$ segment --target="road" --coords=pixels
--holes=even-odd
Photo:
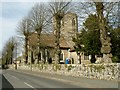
[[[68,76],[56,75],[49,74],[37,72],[26,71],[8,70],[4,70],[3,70],[1,75],[0,73],[0,78],[2,81],[1,83],[0,81],[0,85],[2,82],[2,88],[8,88],[12,90],[14,90],[16,88],[25,88],[29,90],[39,90],[45,88],[50,88],[50,90],[52,89],[61,88],[64,90],[75,90],[75,88],[79,90],[98,90],[98,88],[106,88],[101,90],[110,90],[110,88],[113,88],[112,90],[117,90],[119,89],[114,89],[114,88],[118,88],[118,83],[114,81],[97,80],[93,79],[80,78]]]

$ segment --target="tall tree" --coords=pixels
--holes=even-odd
[[[35,4],[35,5],[31,10],[29,14],[30,20],[31,18],[31,23],[33,30],[37,32],[38,36],[38,41],[37,39],[38,45],[38,59],[37,63],[39,63],[40,59],[41,61],[40,48],[41,48],[40,45],[41,41],[40,43],[40,37],[42,32],[47,31],[47,27],[49,24],[49,15],[46,4],[42,3],[38,3],[40,4]],[[42,61],[45,63],[45,60]]]
[[[88,2],[80,3],[79,8],[80,6],[79,11],[81,13],[83,13],[82,17],[80,16],[78,17],[83,20],[84,19],[85,21],[85,17],[90,15],[91,13],[95,13],[97,14],[98,22],[99,20],[100,34],[100,40],[102,45],[101,49],[101,53],[103,53],[103,58],[104,60],[102,61],[107,62],[111,62],[111,56],[112,58],[111,49],[111,44],[110,40],[111,42],[109,35],[108,36],[110,28],[109,26],[115,27],[115,25],[113,24],[117,24],[113,22],[115,22],[118,20],[113,18],[117,16],[116,12],[117,14],[118,4],[117,2],[105,2],[102,0],[91,0],[91,2]],[[78,14],[80,15],[82,14]]]
[[[103,11],[104,17],[109,25],[114,27],[115,26],[117,25],[118,19],[117,21],[118,17],[117,14],[118,16],[118,8],[119,10],[118,6],[120,6],[118,4],[120,3],[116,2],[106,2],[103,0],[87,0],[91,2],[80,2],[76,4],[75,2],[75,7],[76,7],[74,11],[75,12],[78,14],[79,26],[81,29],[83,27],[83,23],[80,22],[84,22],[87,17],[91,14],[93,14],[97,13],[95,2],[102,2],[104,7]]]
[[[89,16],[86,20],[84,24],[84,25],[87,30],[86,36],[87,35],[85,38],[88,40],[82,41],[86,44],[84,44],[85,46],[85,50],[87,53],[87,54],[91,55],[91,62],[94,63],[95,63],[96,59],[95,60],[95,55],[100,55],[101,42],[100,41],[100,34],[99,23],[96,15],[91,14],[90,16],[89,14]]]
[[[113,61],[114,62],[119,62],[120,64],[120,28],[119,27],[114,29],[111,31],[111,37],[112,47]]]
[[[103,53],[103,58],[104,62],[112,62],[111,56],[112,58],[111,51],[111,41],[110,43],[111,39],[108,35],[109,33],[109,27],[106,19],[105,18],[103,12],[104,14],[104,5],[102,1],[100,0],[102,2],[94,2],[96,7],[97,14],[99,23],[100,33],[100,40],[102,45],[101,49],[101,53]]]
[[[25,45],[24,43],[25,53],[25,62],[27,65],[28,61],[28,38],[30,34],[32,31],[31,26],[31,22],[29,18],[27,17],[26,17],[23,19],[22,20],[19,24],[17,30],[19,39],[20,38],[23,42],[24,40]]]
[[[89,14],[89,16],[84,23],[84,27],[81,31],[81,33],[80,33],[76,36],[78,37],[73,39],[77,46],[77,49],[81,51],[83,51],[86,53],[84,54],[91,55],[91,63],[95,63],[96,59],[95,60],[95,55],[100,55],[100,53],[101,43],[99,37],[100,39],[99,27],[99,23],[96,15],[91,14],[90,16]],[[84,47],[80,46],[83,45],[84,45]]]
[[[70,6],[69,8],[70,2],[56,1],[56,0],[48,5],[50,5],[50,11],[53,17],[54,30],[55,34],[55,52],[56,50],[55,55],[55,62],[57,65],[60,61],[60,33],[61,25],[61,21],[64,16],[69,10]]]
[[[13,57],[15,53],[14,52],[16,45],[15,47],[16,42],[14,38],[13,37],[9,39],[6,43],[2,51],[2,57],[3,63],[7,65],[8,64],[12,64],[13,62],[13,58],[15,57]]]
[[[13,62],[13,57],[15,53],[14,52],[16,46],[16,42],[14,38],[12,37],[9,42],[9,46],[10,58],[10,62],[8,63],[12,64]]]

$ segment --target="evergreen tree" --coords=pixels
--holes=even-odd
[[[77,35],[77,38],[73,40],[76,44],[78,48],[78,50],[84,51],[86,53],[84,54],[91,55],[91,63],[95,63],[96,59],[95,60],[95,55],[100,55],[101,53],[100,52],[101,44],[100,39],[99,26],[97,18],[97,16],[92,14],[90,15],[89,16],[84,23],[84,26],[85,28],[81,30],[81,33]],[[81,47],[79,48],[80,45],[84,45],[84,47]]]
[[[112,30],[111,33],[111,38],[112,48],[113,60],[112,58],[113,62],[120,62],[120,28],[116,28]]]

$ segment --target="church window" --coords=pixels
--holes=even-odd
[[[72,22],[72,30],[75,31],[75,19],[73,17]]]
[[[60,56],[60,60],[63,60],[63,53],[61,53]]]
[[[60,56],[60,61],[63,61],[64,59],[64,52],[62,50]]]
[[[75,19],[73,17],[72,22],[72,26],[75,26]]]

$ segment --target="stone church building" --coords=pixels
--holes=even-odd
[[[65,62],[66,58],[72,59],[72,62],[70,63],[74,64],[78,62],[78,57],[74,49],[74,41],[73,43],[72,38],[76,36],[76,33],[78,33],[78,18],[76,14],[74,13],[69,12],[65,14],[62,20],[61,24],[62,26],[61,25],[60,43],[60,47],[61,53],[60,58],[60,62]],[[40,53],[40,59],[39,61],[49,62],[48,61],[50,58],[52,61],[52,63],[54,63],[54,59],[55,51],[54,46],[55,48],[55,32],[53,29],[53,33],[49,34],[41,34],[40,39],[40,48],[41,46]],[[38,54],[37,33],[33,33],[33,34],[29,36],[28,48],[28,50],[29,48],[28,57],[29,63],[32,59],[33,64],[34,62],[35,64],[38,59]],[[55,23],[53,21],[53,28]]]

